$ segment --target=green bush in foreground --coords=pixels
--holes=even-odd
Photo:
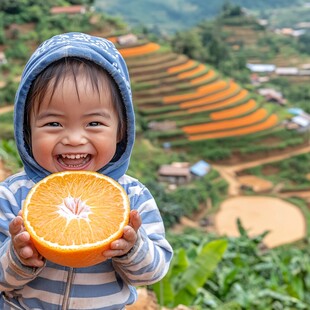
[[[168,298],[170,290],[165,285],[168,281],[176,293],[177,288],[187,286],[187,292],[178,300],[195,309],[248,310],[309,309],[310,301],[310,252],[309,245],[307,240],[300,244],[293,247],[289,245],[268,250],[263,244],[264,238],[268,232],[251,238],[238,220],[240,238],[219,237],[192,229],[181,235],[167,235],[176,252],[169,275],[155,289],[159,300],[166,306],[171,306],[173,300]],[[186,282],[180,274],[181,269],[196,263],[197,255],[209,241],[221,243],[222,247],[214,247],[216,254],[209,252],[204,261],[205,265],[200,267],[200,273],[189,273]],[[186,295],[196,292],[196,296],[187,304],[185,299]],[[168,289],[163,295],[158,293],[160,286]],[[214,268],[211,275],[205,268],[211,264]],[[218,258],[222,257],[214,267],[214,255]],[[227,242],[227,248],[223,253],[224,242]],[[204,277],[206,281],[202,284],[198,281]],[[196,287],[199,282],[200,288]]]

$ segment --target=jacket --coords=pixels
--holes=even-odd
[[[155,201],[148,189],[136,179],[126,175],[135,138],[134,112],[128,71],[124,59],[112,43],[108,40],[81,33],[66,33],[55,36],[41,44],[31,57],[25,67],[15,99],[14,124],[16,145],[24,166],[24,170],[4,180],[0,185],[0,287],[2,294],[0,298],[0,309],[45,309],[49,310],[64,309],[97,309],[116,310],[125,309],[126,304],[132,304],[137,298],[135,286],[148,285],[158,281],[167,273],[173,252],[171,247],[165,238],[164,225]],[[71,268],[58,265],[47,260],[42,268],[31,268],[21,264],[16,255],[12,246],[8,227],[12,219],[18,214],[29,191],[32,186],[50,173],[36,163],[24,140],[24,115],[25,103],[30,86],[38,74],[54,61],[69,56],[73,56],[87,59],[95,62],[108,72],[118,85],[126,111],[127,125],[127,145],[118,150],[117,160],[109,163],[98,171],[116,180],[123,186],[129,197],[131,208],[138,210],[142,220],[142,225],[138,232],[138,241],[129,253],[124,256],[111,259],[97,265],[85,268]]]

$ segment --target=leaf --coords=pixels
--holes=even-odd
[[[196,296],[199,289],[204,285],[207,280],[212,274],[217,266],[217,265],[222,258],[225,251],[227,247],[227,240],[222,239],[218,240],[212,241],[204,245],[201,251],[197,256],[191,263],[182,276],[176,289],[176,293],[174,301],[174,305],[182,304],[185,305],[190,305],[193,301]]]
[[[174,252],[175,253],[168,272],[164,278],[160,281],[152,285],[152,288],[156,295],[158,300],[161,305],[168,305],[173,303],[174,297],[174,284],[180,276],[186,269],[189,265],[185,249],[181,248]]]
[[[283,294],[269,290],[270,289],[266,289],[261,291],[260,290],[258,298],[263,298],[270,297],[274,300],[277,300],[287,304],[286,305],[292,306],[299,307],[299,309],[307,309],[307,306],[300,300],[296,298]]]
[[[243,226],[239,217],[237,219],[237,224],[238,230],[241,236],[249,238],[247,237],[249,237],[247,232]]]
[[[224,297],[227,293],[228,293],[231,286],[235,281],[239,280],[238,274],[239,276],[240,274],[240,269],[238,268],[234,268],[227,272],[226,274],[222,272],[220,275],[222,281],[221,282],[221,292]]]
[[[152,285],[152,288],[156,296],[158,301],[161,306],[166,305],[166,306],[172,304],[173,304],[174,298],[174,292],[172,282],[171,282],[169,277],[166,276],[160,281]]]
[[[232,301],[228,302],[218,307],[217,306],[217,310],[240,310],[242,309],[240,305],[236,302],[235,301]]]

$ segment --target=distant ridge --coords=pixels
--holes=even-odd
[[[155,32],[162,33],[173,33],[187,29],[195,26],[202,21],[208,19],[212,19],[219,15],[226,0],[210,0],[206,1],[196,0],[145,0],[141,1],[133,0],[130,1],[116,0],[111,1],[107,0],[96,0],[95,3],[96,10],[106,13],[113,16],[119,16],[123,19],[132,27],[140,26],[142,25]],[[299,0],[262,0],[258,1],[248,0],[230,0],[229,3],[241,6],[251,11],[259,12],[276,8],[282,8],[289,7],[296,8],[302,4]]]

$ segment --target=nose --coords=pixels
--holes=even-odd
[[[62,139],[62,143],[65,145],[69,145],[76,146],[86,144],[87,140],[87,139],[83,131],[78,129],[73,129],[75,130],[67,130]]]

